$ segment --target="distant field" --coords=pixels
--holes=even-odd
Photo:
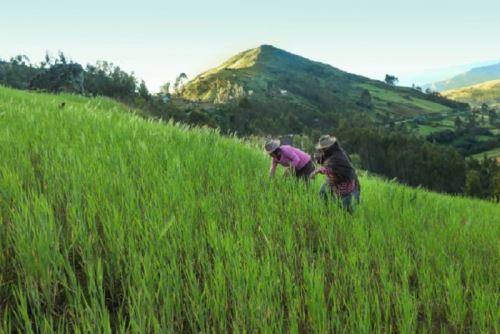
[[[268,179],[269,158],[260,149],[235,138],[221,137],[216,131],[142,120],[121,105],[106,99],[30,93],[0,88],[0,333],[416,333],[499,333],[498,304],[500,297],[500,206],[491,202],[437,194],[421,189],[414,189],[362,175],[362,203],[351,217],[332,202],[325,204],[318,196],[319,179],[308,187],[280,177]],[[56,107],[62,101],[67,101],[64,110]]]
[[[453,129],[452,128],[444,126],[433,126],[423,125],[419,125],[418,128],[419,135],[426,136],[434,132],[435,132],[447,130]]]
[[[469,103],[474,106],[479,106],[484,103],[485,103],[491,106],[496,106],[500,105],[500,80],[492,80],[479,84],[453,90],[449,90],[442,93],[446,97],[462,102]]]
[[[418,98],[412,97],[408,99],[404,98],[401,94],[388,90],[384,90],[369,84],[360,84],[357,86],[367,89],[373,97],[377,97],[383,100],[392,102],[397,103],[401,103],[410,106],[416,107],[423,110],[425,113],[444,112],[449,112],[452,110],[447,107],[430,101],[426,101]]]
[[[493,158],[500,157],[500,148],[495,148],[497,149],[489,150],[491,151],[482,152],[473,156],[475,158],[480,159],[484,157],[485,155],[489,158]]]

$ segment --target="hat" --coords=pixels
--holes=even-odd
[[[273,152],[280,147],[280,141],[276,139],[270,139],[268,140],[267,140],[264,146],[265,151],[269,154]]]
[[[317,145],[316,144],[316,149],[325,149],[330,147],[336,143],[337,141],[336,137],[335,137],[328,135],[324,135],[320,137],[320,138]]]

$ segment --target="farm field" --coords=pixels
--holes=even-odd
[[[94,332],[116,333],[240,332],[305,332],[326,333],[499,332],[500,266],[500,206],[491,202],[433,193],[362,175],[362,202],[353,215],[347,215],[333,203],[325,204],[318,198],[319,179],[308,187],[280,177],[268,179],[269,160],[260,148],[238,139],[220,136],[216,131],[145,120],[109,99],[30,93],[0,87],[0,333]]]
[[[474,157],[480,159],[484,157],[485,155],[490,158],[493,157],[500,157],[500,148],[496,149],[495,149],[488,151],[482,152],[478,154],[474,155]]]
[[[492,80],[484,82],[475,85],[444,91],[442,94],[454,100],[468,103],[476,107],[480,107],[484,103],[488,104],[491,107],[496,107],[500,102],[500,80]]]
[[[468,112],[454,112],[450,113],[444,113],[434,117],[423,116],[416,120],[414,119],[407,121],[399,122],[402,123],[410,124],[410,129],[416,134],[424,138],[432,134],[446,131],[456,132],[456,128],[454,123],[456,118],[459,117],[462,122],[465,123],[469,117]],[[488,117],[483,116],[480,120],[481,134],[469,135],[468,140],[473,140],[478,143],[497,142],[500,134],[500,129],[498,129],[498,125],[492,125]],[[467,156],[476,158],[479,156],[483,157],[485,153],[490,157],[497,157],[498,150],[497,148],[489,149],[493,146],[490,146],[482,149],[483,151],[476,154],[472,153],[466,154]],[[463,141],[463,138],[457,138],[453,141],[458,142]]]

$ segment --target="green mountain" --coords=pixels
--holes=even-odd
[[[468,103],[473,106],[479,106],[485,103],[492,107],[500,106],[500,79],[498,80],[493,80],[470,86],[446,91],[441,94],[451,99],[456,100],[462,102]]]
[[[474,68],[464,73],[455,76],[449,79],[429,84],[423,86],[424,89],[429,88],[436,91],[445,91],[453,89],[461,88],[481,83],[488,81],[500,79],[500,62],[497,64]]]
[[[349,216],[333,203],[325,205],[318,196],[319,178],[308,187],[280,177],[268,179],[269,158],[258,148],[210,130],[144,120],[129,113],[124,106],[109,99],[24,92],[0,87],[0,333],[99,333],[288,332],[321,333],[400,332],[455,332],[498,333],[499,224],[500,206],[491,202],[433,193],[362,175],[362,204]],[[64,108],[57,107],[61,101],[67,102]]]
[[[257,48],[245,51],[231,58],[219,66],[199,75],[186,85],[182,96],[188,100],[209,102],[220,104],[238,104],[254,109],[253,119],[281,120],[283,125],[290,122],[310,127],[316,127],[329,122],[332,115],[342,113],[363,112],[372,119],[386,119],[400,120],[420,115],[438,112],[448,112],[454,109],[465,108],[465,105],[455,103],[435,95],[427,95],[414,89],[390,86],[385,83],[342,71],[327,64],[316,62],[268,45],[264,45]],[[262,121],[261,128],[268,129]]]

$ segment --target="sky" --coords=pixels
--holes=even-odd
[[[161,84],[174,80],[179,73],[184,72],[191,78],[208,69],[218,65],[234,54],[264,44],[270,44],[310,59],[330,64],[343,70],[377,79],[383,79],[386,73],[398,76],[401,84],[409,85],[410,81],[438,70],[458,68],[457,65],[500,61],[500,0],[453,1],[433,0],[408,1],[404,0],[309,0],[305,1],[261,0],[244,1],[234,0],[162,1],[152,0],[130,1],[100,0],[74,1],[70,0],[32,1],[2,1],[0,8],[0,58],[7,59],[18,54],[25,54],[34,62],[40,62],[48,50],[54,56],[60,51],[70,58],[82,64],[94,63],[98,60],[110,61],[145,81],[150,91],[157,92]]]

